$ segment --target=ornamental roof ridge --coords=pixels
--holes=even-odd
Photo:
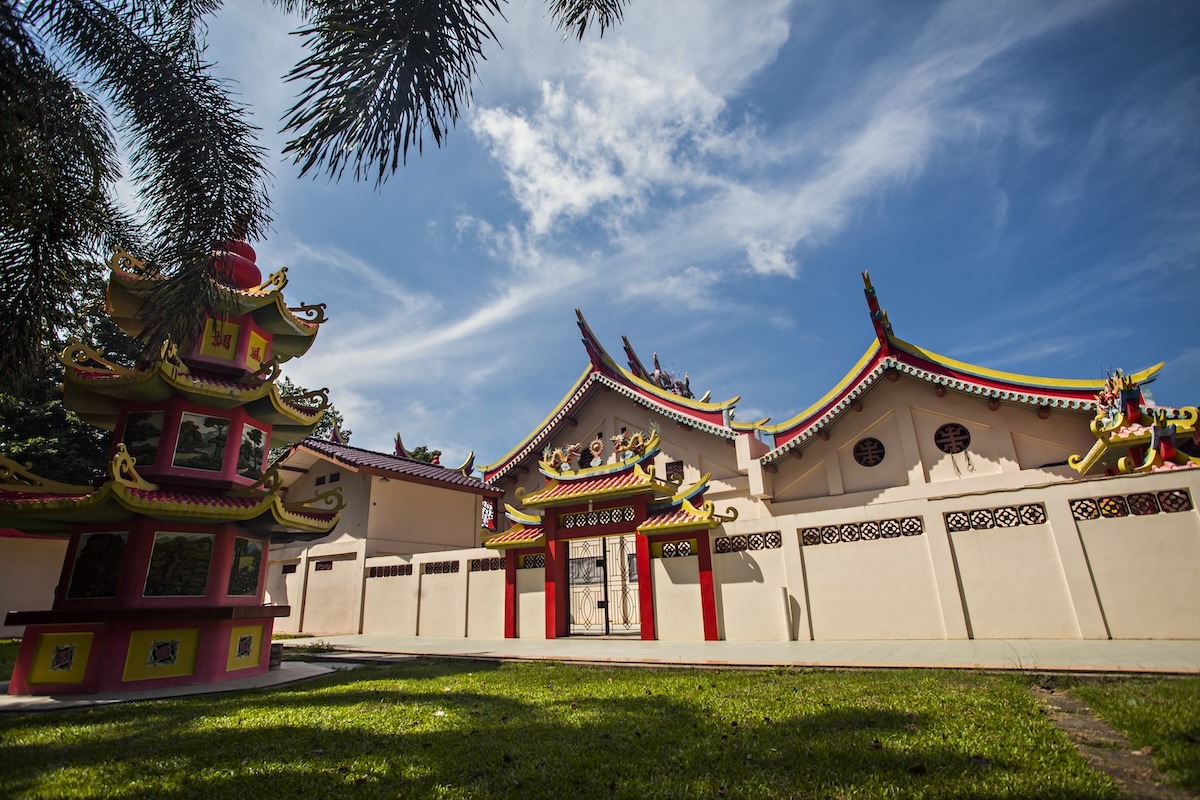
[[[435,465],[419,460],[313,437],[307,437],[292,447],[302,447],[320,456],[332,459],[352,469],[364,469],[375,474],[382,473],[412,480],[454,485],[490,495],[499,495],[499,490],[482,480],[450,467]],[[286,453],[280,460],[287,459]]]

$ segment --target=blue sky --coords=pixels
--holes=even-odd
[[[270,240],[255,243],[263,271],[289,266],[289,302],[327,302],[329,318],[311,352],[285,371],[310,389],[328,386],[358,446],[390,451],[393,434],[446,451],[445,463],[476,450],[480,464],[500,458],[550,410],[587,363],[572,313],[578,306],[614,356],[625,333],[646,360],[656,350],[667,370],[690,373],[693,390],[721,399],[740,394],[738,419],[787,419],[819,397],[848,370],[872,339],[858,272],[868,268],[898,336],[928,349],[990,367],[1052,377],[1086,378],[1168,362],[1152,391],[1160,403],[1179,405],[1200,402],[1200,269],[1200,5],[1193,3],[932,3],[633,0],[621,28],[581,44],[558,35],[541,2],[515,0],[496,27],[503,48],[489,48],[469,109],[440,151],[429,146],[383,186],[304,179],[279,154],[285,139],[275,132],[295,90],[278,79],[300,56],[296,22],[264,4],[231,3],[209,29],[209,55],[255,114],[271,153],[276,220]]]

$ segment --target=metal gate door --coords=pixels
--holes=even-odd
[[[570,633],[574,635],[585,634],[608,635],[640,632],[640,620],[637,602],[637,577],[634,539],[632,535],[569,541],[569,574],[571,619]]]

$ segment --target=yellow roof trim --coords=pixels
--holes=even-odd
[[[848,388],[867,366],[879,353],[881,349],[879,341],[875,339],[855,364],[838,383],[817,401],[804,410],[785,421],[772,426],[763,426],[762,430],[772,434],[791,428],[797,423],[809,417],[814,414]]]
[[[561,411],[574,394],[579,391],[590,377],[593,371],[591,365],[589,364],[566,393],[543,420],[513,448],[503,457],[489,465],[477,465],[477,469],[485,473],[500,465],[505,464],[529,444],[538,434],[542,432]]]
[[[1036,376],[991,369],[948,357],[912,344],[896,337],[891,337],[891,341],[900,348],[920,357],[948,368],[1004,382],[1034,387],[1055,388],[1076,391],[1099,391],[1104,388],[1105,381],[1101,379],[1061,379]],[[1142,383],[1157,373],[1164,367],[1165,361],[1129,376],[1134,382]]]

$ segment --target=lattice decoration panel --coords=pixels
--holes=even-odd
[[[1134,493],[1126,495],[1111,495],[1077,499],[1069,502],[1073,517],[1077,521],[1082,521],[1133,516],[1146,516],[1161,513],[1175,513],[1192,510],[1194,505],[1188,489],[1174,489],[1155,492]]]
[[[744,534],[718,537],[714,539],[714,551],[719,554],[735,553],[749,550],[778,549],[782,547],[782,537],[779,531]]]
[[[389,566],[369,567],[367,570],[367,578],[374,578],[393,577],[402,576],[411,576],[413,573],[413,564],[394,564]]]
[[[560,515],[559,520],[560,527],[566,529],[575,529],[593,526],[606,525],[621,523],[633,523],[636,517],[635,511],[632,506],[627,506],[566,514]]]
[[[500,557],[493,557],[491,558],[479,558],[470,560],[470,572],[475,572],[499,570],[504,569],[504,559]]]
[[[540,553],[538,554],[523,555],[518,567],[522,569],[545,569],[545,554]]]
[[[948,532],[962,532],[972,530],[984,530],[1044,524],[1048,521],[1045,506],[1041,503],[1031,503],[1018,505],[948,512],[943,515]]]
[[[459,573],[461,568],[461,561],[455,560],[451,561],[427,562],[422,565],[422,574],[442,574]]]
[[[806,528],[800,530],[801,545],[808,546],[865,541],[922,535],[924,531],[923,517],[918,516]]]
[[[662,544],[661,558],[687,557],[695,554],[692,540],[683,540],[681,541],[667,542]]]

